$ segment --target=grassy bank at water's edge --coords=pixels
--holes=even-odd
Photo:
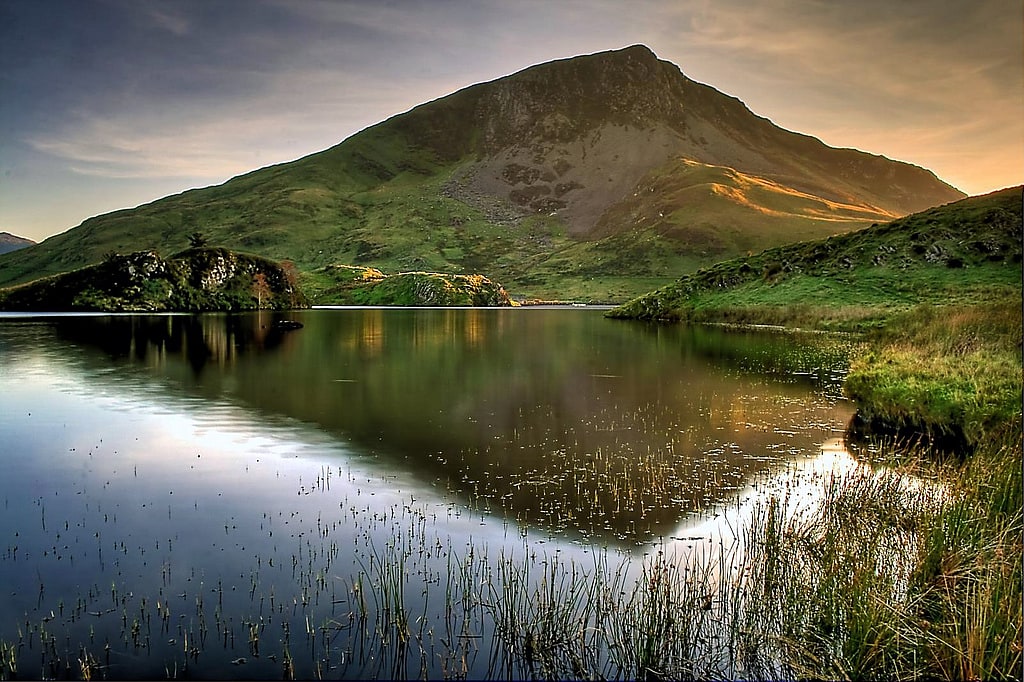
[[[844,382],[844,391],[857,405],[856,431],[883,436],[885,445],[863,448],[866,458],[888,464],[882,471],[922,474],[937,481],[944,494],[930,499],[920,490],[898,489],[871,476],[831,482],[817,511],[783,522],[786,498],[773,499],[762,518],[751,523],[755,560],[744,568],[757,576],[747,594],[760,592],[764,610],[774,613],[768,638],[778,667],[748,671],[755,677],[1014,679],[1022,679],[1022,425],[1022,191],[1019,187],[969,199],[847,235],[774,249],[705,269],[610,311],[609,317],[712,323],[755,324],[854,331],[861,335]]]
[[[853,360],[844,386],[846,394],[857,403],[863,422],[894,431],[916,433],[944,441],[966,453],[989,442],[1000,442],[1004,434],[1020,429],[1022,384],[1022,321],[1020,294],[997,301],[967,306],[920,306],[893,319],[889,324],[869,334],[869,348]]]
[[[886,450],[918,471],[928,471],[949,491],[935,511],[918,523],[906,515],[904,501],[854,544],[864,547],[878,544],[887,534],[911,527],[908,581],[896,600],[861,625],[872,638],[890,638],[859,653],[857,674],[870,677],[960,679],[1022,679],[1022,566],[1024,522],[1022,486],[1022,327],[1020,290],[995,301],[940,306],[925,304],[894,316],[884,326],[867,333],[863,352],[853,356],[843,390],[857,403],[859,420],[868,427],[895,435]],[[852,512],[859,516],[876,504],[870,498]],[[957,457],[944,457],[935,447],[954,451]],[[888,649],[887,659],[878,657]]]

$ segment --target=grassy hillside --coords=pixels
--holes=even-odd
[[[310,272],[338,262],[375,267],[384,271],[480,272],[503,283],[514,296],[609,302],[626,300],[714,260],[821,234],[835,234],[869,224],[870,218],[850,214],[834,220],[777,207],[790,196],[775,197],[772,214],[744,195],[739,174],[711,184],[696,176],[676,179],[670,188],[659,187],[643,203],[622,205],[604,221],[629,226],[593,240],[574,239],[556,215],[534,214],[523,216],[497,199],[492,206],[473,207],[455,198],[451,178],[459,172],[440,169],[427,157],[401,160],[375,169],[376,174],[391,177],[385,183],[368,176],[331,175],[337,160],[328,155],[310,160],[299,175],[282,166],[267,177],[241,176],[222,186],[191,191],[134,209],[89,219],[79,228],[46,240],[43,248],[24,250],[18,259],[0,259],[0,285],[17,283],[99,262],[105,253],[145,249],[167,254],[186,248],[190,233],[200,229],[214,244],[279,260],[292,260],[301,271]],[[662,217],[664,205],[686,204]],[[377,160],[387,161],[386,150],[377,150]],[[655,175],[671,175],[668,168]]]
[[[794,241],[834,235],[963,196],[924,169],[853,150],[830,148],[813,138],[784,130],[749,111],[741,102],[691,80],[642,46],[544,64],[429,102],[365,130],[323,152],[141,206],[91,218],[79,226],[14,254],[0,255],[0,287],[99,263],[106,253],[151,250],[167,256],[187,247],[188,235],[199,230],[215,245],[294,263],[305,274],[335,263],[374,267],[386,272],[478,273],[503,283],[515,297],[621,302],[710,263]]]
[[[855,328],[920,303],[949,304],[1021,296],[1022,191],[1020,187],[968,199],[844,235],[769,249],[752,256],[725,261],[683,277],[665,287],[636,298],[608,313],[611,317],[626,318],[759,323],[797,325],[811,323],[836,328]]]

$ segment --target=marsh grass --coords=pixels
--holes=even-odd
[[[503,557],[486,601],[494,622],[503,676],[551,679],[774,679],[812,676],[833,679],[873,677],[910,678],[935,673],[929,658],[937,644],[917,615],[923,598],[911,589],[911,580],[930,533],[954,499],[945,485],[909,485],[903,473],[862,466],[850,473],[822,478],[819,503],[810,504],[785,491],[766,496],[731,541],[681,554],[659,552],[644,561],[638,576],[630,577],[626,566],[610,567],[600,560],[587,569],[549,557],[536,564]]]
[[[815,474],[808,480],[765,483],[749,515],[705,543],[663,545],[641,558],[612,561],[605,550],[594,550],[591,564],[539,552],[524,543],[522,553],[506,548],[493,558],[483,544],[456,548],[414,531],[399,533],[383,547],[367,546],[359,573],[319,579],[319,571],[297,560],[298,579],[312,586],[308,601],[293,608],[302,609],[305,631],[298,638],[288,627],[287,606],[273,600],[267,618],[216,616],[219,636],[209,641],[184,629],[184,658],[173,663],[173,675],[188,673],[202,651],[233,650],[235,629],[249,657],[281,655],[280,670],[285,680],[300,675],[403,679],[415,677],[537,679],[841,679],[1012,678],[1020,666],[1021,485],[1013,466],[1018,451],[1010,441],[984,459],[975,458],[965,467],[916,463],[879,467],[886,454],[847,470]],[[27,642],[0,644],[0,677],[11,679],[19,675],[19,661],[40,660],[43,673],[87,679],[114,674],[91,645],[69,650],[44,624],[26,627]],[[440,571],[423,560],[426,551],[444,558]],[[126,611],[125,643],[138,636]],[[145,634],[147,616],[137,619]]]
[[[922,626],[926,628],[934,645],[930,649],[933,668],[946,679],[1019,679],[1022,671],[1021,587],[1024,522],[1022,515],[1020,430],[995,443],[987,443],[968,463],[959,484],[960,497],[929,530],[922,559],[915,572],[913,587],[920,596]]]
[[[0,641],[0,679],[16,679],[18,674],[17,657],[18,651],[18,646],[13,643],[8,643],[4,641]]]

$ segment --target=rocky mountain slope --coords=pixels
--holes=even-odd
[[[460,176],[468,193],[507,199],[516,206],[536,211],[557,211],[574,235],[621,231],[624,223],[607,219],[609,208],[632,198],[650,172],[680,158],[699,166],[724,167],[774,183],[785,192],[817,198],[820,215],[847,219],[901,215],[964,197],[923,169],[857,151],[830,148],[814,138],[786,131],[751,113],[740,101],[686,78],[674,64],[659,60],[647,47],[635,46],[621,50],[544,64],[424,106],[393,120],[409,141],[429,146],[451,160],[477,155]],[[477,125],[459,128],[451,118],[453,112]]]
[[[478,272],[503,282],[515,295],[619,301],[721,259],[782,244],[840,233],[964,197],[925,169],[854,150],[830,148],[814,138],[784,130],[749,111],[740,101],[691,80],[643,46],[633,47],[542,64],[492,82],[475,85],[386,120],[323,152],[237,177],[221,185],[187,192],[134,209],[98,216],[25,252],[0,257],[0,286],[96,263],[104,253],[154,249],[169,253],[185,247],[188,233],[201,229],[215,244],[293,261],[304,273],[338,263],[376,267],[388,271]]]

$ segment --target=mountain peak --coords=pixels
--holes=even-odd
[[[574,57],[558,61],[563,62],[578,60],[584,60],[589,58],[604,59],[623,62],[659,62],[661,61],[653,51],[647,46],[643,44],[635,44],[626,47],[596,52],[591,54]]]
[[[864,208],[882,221],[964,196],[922,169],[858,151],[829,148],[818,139],[788,131],[751,112],[740,100],[687,78],[676,65],[658,58],[648,46],[638,45],[544,63],[488,83],[475,85],[382,123],[400,133],[411,147],[429,148],[445,163],[473,157],[477,160],[455,179],[455,195],[505,198],[526,215],[539,212],[558,214],[573,235],[590,238],[606,231],[608,211],[613,203],[633,194],[646,173],[684,158],[709,167],[730,167],[745,175],[780,184],[831,203]]]
[[[641,44],[536,65],[493,81],[473,85],[372,126],[324,152],[243,175],[222,185],[170,197],[139,208],[93,218],[19,257],[0,259],[0,285],[86,264],[105,253],[153,245],[179,250],[198,225],[225,246],[293,260],[304,270],[342,262],[399,271],[480,272],[522,289],[547,280],[540,294],[561,297],[568,278],[594,289],[602,277],[668,277],[699,264],[775,245],[836,234],[958,199],[964,195],[921,168],[850,149],[835,149],[810,136],[787,131],[749,110],[740,100],[687,78],[675,64],[658,58],[650,48]],[[609,301],[611,288],[596,296]]]
[[[623,48],[614,49],[602,52],[608,54],[615,54],[624,56],[633,55],[645,58],[657,59],[656,54],[647,46],[641,43],[637,43]]]

